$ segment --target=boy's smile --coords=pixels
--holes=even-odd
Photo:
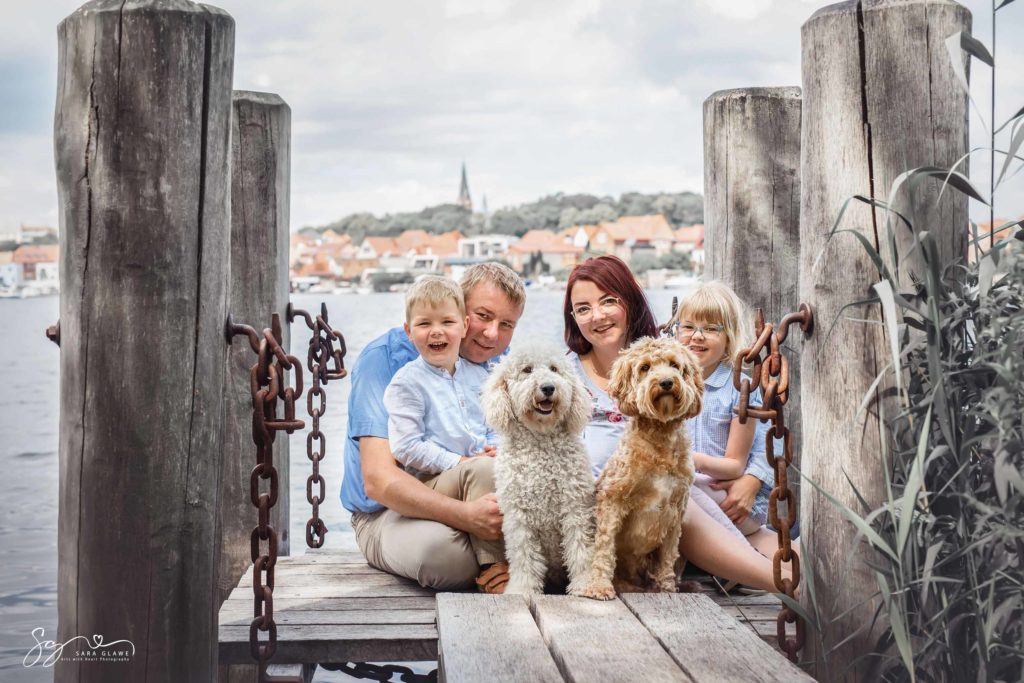
[[[423,304],[414,306],[405,325],[405,330],[419,353],[429,365],[453,372],[459,353],[460,343],[465,335],[467,323],[466,318],[460,314],[459,308],[454,301],[446,301],[438,305]]]

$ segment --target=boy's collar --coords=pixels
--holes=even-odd
[[[457,373],[461,363],[469,362],[460,356],[456,360],[454,371],[456,371],[450,374],[446,368],[440,368],[432,365],[425,360],[421,354],[418,359],[426,369],[441,377],[450,377]]]

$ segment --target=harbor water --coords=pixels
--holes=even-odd
[[[25,667],[25,657],[37,642],[32,632],[42,628],[45,639],[56,639],[57,603],[58,428],[59,414],[59,348],[46,339],[44,330],[58,319],[58,297],[0,300],[0,336],[4,341],[0,372],[8,388],[0,393],[0,467],[3,473],[0,496],[0,680],[11,683],[52,680],[52,670],[41,666]],[[391,325],[402,324],[405,297],[400,293],[366,294],[294,294],[291,299],[298,308],[316,312],[322,300],[328,305],[330,324],[344,334],[348,348],[347,367],[351,367],[362,348]],[[320,425],[326,436],[326,457],[320,469],[327,482],[328,500],[319,510],[328,527],[326,547],[357,551],[348,515],[336,497],[340,486],[349,382],[344,380],[327,385],[327,411]],[[562,289],[529,290],[526,309],[513,338],[513,346],[539,340],[562,343]],[[304,493],[310,464],[305,455],[305,435],[292,435],[290,526],[293,554],[304,552],[305,524],[311,512]],[[684,296],[687,289],[659,289],[646,292],[658,321],[668,318],[673,296]],[[292,353],[305,360],[309,331],[300,319],[292,328]],[[343,680],[341,674],[317,675],[317,680]],[[241,321],[263,328],[270,321]]]

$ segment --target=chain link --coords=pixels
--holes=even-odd
[[[227,322],[227,335],[229,344],[234,336],[245,335],[258,360],[250,370],[250,387],[253,407],[252,434],[256,449],[256,464],[250,474],[250,498],[257,511],[257,526],[253,528],[250,540],[254,605],[254,617],[250,624],[250,646],[252,657],[258,661],[258,680],[262,683],[302,683],[299,677],[267,675],[267,666],[277,649],[277,628],[273,616],[274,571],[278,553],[278,534],[271,524],[271,510],[279,498],[279,476],[273,462],[273,444],[278,431],[292,432],[304,428],[304,422],[295,418],[295,401],[302,393],[302,366],[298,359],[290,355],[281,347],[282,337],[279,314],[274,313],[271,328],[264,329],[262,335],[248,325],[234,324],[229,315]],[[286,386],[286,370],[294,371],[295,387]],[[278,400],[283,401],[284,417],[278,418]],[[260,631],[267,633],[267,641],[260,643]],[[268,482],[267,490],[261,492],[261,482]]]
[[[345,663],[334,663],[318,664],[321,668],[331,671],[340,671],[352,677],[377,681],[381,683],[390,683],[395,675],[399,676],[398,680],[404,683],[437,683],[437,669],[425,674],[418,674],[406,667],[395,665],[379,665],[364,663]]]
[[[766,436],[766,457],[775,474],[775,483],[769,498],[768,509],[769,523],[777,530],[779,546],[772,559],[773,581],[777,591],[796,600],[796,590],[800,581],[800,558],[792,548],[790,534],[796,519],[796,499],[789,487],[788,468],[794,457],[791,431],[785,426],[784,407],[789,397],[789,361],[780,351],[791,325],[799,323],[806,337],[813,333],[813,317],[811,309],[807,304],[801,304],[798,312],[784,316],[776,332],[771,324],[765,324],[762,309],[757,309],[755,325],[757,340],[752,347],[740,351],[734,364],[733,381],[735,388],[740,391],[739,405],[734,409],[743,424],[750,417],[773,423]],[[784,605],[777,616],[777,638],[780,649],[794,662],[805,643],[805,622],[793,609]],[[762,403],[760,408],[749,406],[749,397],[757,387],[762,391]],[[741,373],[744,363],[753,363],[752,379],[743,378]],[[776,457],[774,440],[778,438],[783,440],[783,457]],[[783,563],[789,563],[790,578],[782,577]],[[795,624],[795,637],[787,635],[786,624]],[[786,502],[786,516],[779,515],[779,502]]]
[[[322,386],[331,380],[344,378],[347,374],[343,364],[347,349],[342,334],[332,329],[329,324],[326,305],[322,303],[320,314],[314,318],[308,312],[295,308],[289,303],[287,310],[288,323],[292,323],[296,317],[302,317],[312,332],[307,355],[307,367],[310,372],[312,386],[307,395],[307,411],[311,419],[311,430],[307,436],[307,455],[312,465],[312,474],[307,478],[306,489],[307,500],[312,507],[312,514],[306,525],[306,541],[309,548],[322,548],[328,528],[319,515],[319,505],[325,501],[326,483],[319,470],[320,461],[326,456],[326,437],[320,429],[320,419],[326,411],[326,394]],[[336,341],[339,348],[333,348]]]

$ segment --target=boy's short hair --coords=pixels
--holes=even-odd
[[[497,262],[491,261],[473,265],[466,269],[461,280],[462,295],[467,298],[472,289],[478,285],[486,282],[493,284],[501,290],[515,306],[522,307],[525,302],[526,293],[522,280],[510,267]]]
[[[407,290],[405,303],[406,317],[408,323],[411,318],[411,312],[414,306],[426,304],[434,308],[448,301],[453,301],[457,306],[461,316],[465,317],[466,313],[465,303],[462,290],[456,282],[449,278],[437,275],[426,275],[415,281],[413,285]]]
[[[720,281],[714,280],[702,284],[690,295],[681,302],[673,323],[689,320],[699,320],[712,324],[721,324],[727,337],[724,351],[726,363],[733,364],[737,353],[754,341],[749,309],[730,286]]]

